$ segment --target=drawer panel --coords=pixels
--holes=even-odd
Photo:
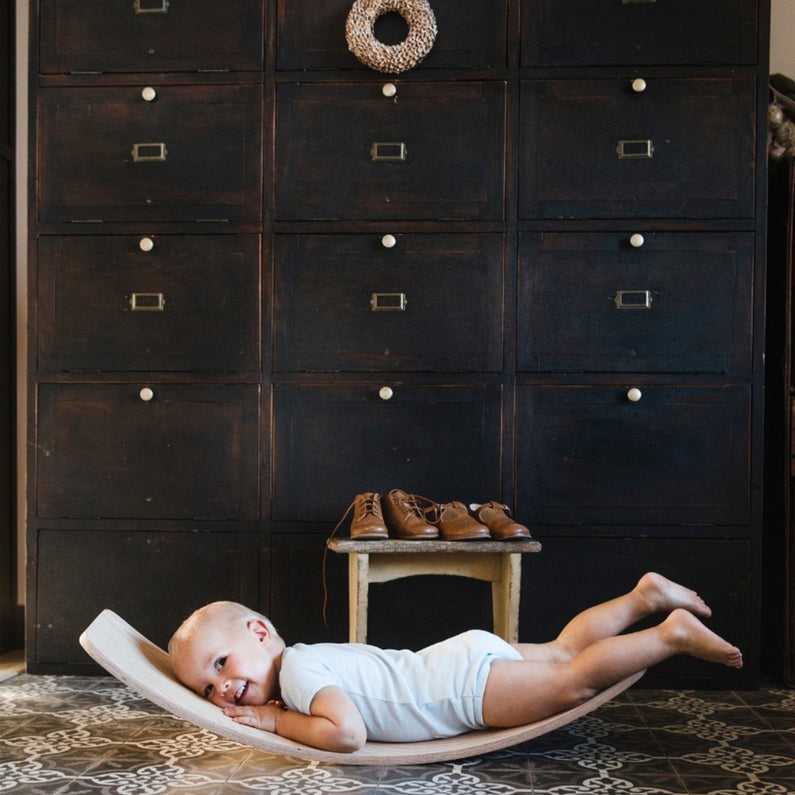
[[[79,635],[103,609],[112,609],[131,623],[161,648],[165,648],[172,633],[193,610],[211,601],[227,599],[254,606],[258,604],[258,539],[256,535],[234,532],[154,532],[142,530],[131,533],[104,529],[64,531],[43,529],[36,533],[37,575],[35,637],[30,639],[35,664],[88,665],[92,663],[78,643]]]
[[[276,385],[274,389],[273,520],[337,522],[357,492],[371,491],[386,492],[395,487],[443,502],[455,499],[478,501],[478,495],[499,495],[501,483],[501,387],[497,385],[430,385],[388,384],[394,394],[386,400],[379,396],[380,384],[338,384]]]
[[[259,517],[259,411],[258,406],[259,388],[255,386],[151,384],[41,384],[38,393],[39,419],[36,438],[38,486],[36,507],[39,517],[205,519],[253,520]],[[153,396],[147,402],[140,393],[142,387],[152,389]]]
[[[349,51],[345,34],[346,22],[352,3],[347,0],[278,0],[278,27],[277,68],[287,70],[324,69],[368,69]],[[506,0],[491,0],[487,3],[476,0],[462,0],[454,4],[432,3],[439,33],[431,51],[410,71],[440,68],[504,68],[506,64],[506,41],[507,19]],[[400,44],[408,32],[407,25],[397,13],[386,13],[377,19],[374,28],[376,38],[386,44]]]
[[[156,236],[88,236],[39,238],[38,295],[38,366],[52,370],[201,370],[254,371],[259,369],[259,257],[259,236],[212,235]]]
[[[522,0],[522,67],[543,66],[633,64],[683,64],[688,65],[713,63],[756,64],[758,27],[757,0],[667,0],[658,4],[653,0],[620,0],[598,3],[581,0]]]
[[[277,371],[338,370],[500,371],[502,364],[503,239],[502,235],[410,234],[392,236],[395,245],[386,248],[380,235],[281,235],[276,237],[275,318],[275,360]]]
[[[755,204],[754,189],[755,137],[748,121],[754,117],[755,93],[753,78],[647,79],[645,91],[638,93],[632,89],[632,80],[581,79],[573,80],[523,81],[521,91],[520,216],[525,218],[594,217],[736,218],[753,216]]]
[[[189,86],[154,85],[121,87],[40,88],[39,93],[39,146],[38,171],[40,220],[44,222],[70,221],[149,222],[218,220],[258,222],[260,216],[262,175],[260,158],[261,138],[261,98],[258,86],[235,85]],[[144,88],[153,88],[157,96],[151,102],[143,98]]]
[[[654,385],[638,382],[620,386],[522,386],[518,388],[517,515],[532,524],[698,524],[749,525],[750,519],[750,388],[743,386],[708,386]],[[630,386],[641,390],[640,399],[633,403],[628,394]]]
[[[271,536],[271,611],[269,616],[284,637],[300,637],[303,642],[343,642],[348,640],[348,554],[324,554],[328,532],[301,533],[293,532],[276,533]],[[404,648],[421,649],[441,639],[475,627],[493,629],[491,583],[460,576],[417,575],[383,583],[369,589],[367,642],[385,648]],[[327,586],[325,590],[321,577],[307,575],[324,570]],[[317,607],[322,604],[326,606],[325,617]],[[414,622],[410,617],[420,615],[423,620]],[[344,525],[337,533],[348,533]]]
[[[381,82],[355,84],[282,84],[277,87],[277,130],[276,187],[277,217],[284,220],[313,219],[406,219],[410,220],[463,219],[501,220],[503,215],[505,83],[498,82],[399,83],[395,97],[384,97]]]
[[[759,647],[759,613],[747,595],[759,576],[754,543],[747,540],[726,538],[720,528],[712,539],[687,537],[649,538],[644,536],[645,527],[627,529],[621,537],[608,538],[585,534],[573,536],[547,528],[538,531],[543,547],[541,555],[523,555],[523,582],[520,609],[520,637],[527,642],[543,642],[557,635],[571,617],[590,606],[603,602],[631,589],[644,571],[658,571],[675,581],[695,587],[714,612],[708,624],[712,630],[739,646],[746,655],[744,668],[740,670],[712,664],[681,654],[649,669],[643,679],[643,687],[756,688],[754,658]]]
[[[263,10],[266,5],[258,0],[191,0],[190,4],[167,0],[104,0],[98,3],[91,0],[39,0],[40,36],[40,68],[43,73],[175,71],[220,70],[261,70],[263,47]]]
[[[627,233],[545,233],[521,235],[518,316],[518,369],[527,371],[700,372],[750,372],[754,241],[753,234]]]

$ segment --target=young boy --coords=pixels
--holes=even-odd
[[[571,620],[555,640],[542,644],[509,644],[492,634],[475,629],[417,652],[381,650],[365,644],[299,644],[287,647],[267,618],[233,602],[215,602],[196,611],[180,626],[168,645],[176,677],[241,723],[270,731],[307,745],[338,752],[354,752],[368,740],[391,742],[423,740],[463,733],[478,728],[516,726],[540,720],[582,703],[601,690],[626,677],[679,653],[736,668],[742,667],[742,652],[704,626],[697,616],[709,617],[712,612],[696,593],[655,573],[646,573],[629,593],[588,609]],[[642,618],[657,612],[670,613],[659,625],[628,634],[618,634]]]

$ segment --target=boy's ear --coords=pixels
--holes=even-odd
[[[268,643],[272,638],[272,633],[266,622],[261,619],[256,618],[250,620],[247,624],[247,628],[252,632],[260,643]]]

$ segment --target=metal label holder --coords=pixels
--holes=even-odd
[[[407,156],[407,148],[405,142],[373,142],[370,148],[370,155],[373,162],[396,161],[405,161]]]
[[[131,151],[133,162],[165,162],[167,155],[167,151],[165,143],[161,142],[144,142],[142,143],[134,143]]]
[[[618,290],[614,299],[617,309],[647,309],[651,308],[652,300],[652,294],[650,290]]]
[[[137,312],[143,312],[164,311],[165,303],[164,294],[160,292],[156,293],[133,292],[129,301],[132,311]]]
[[[392,311],[406,311],[407,302],[405,293],[372,293],[370,303],[371,311],[375,312]]]
[[[150,3],[145,0],[134,0],[133,6],[135,14],[163,14],[167,13],[169,6],[169,0],[150,0]]]

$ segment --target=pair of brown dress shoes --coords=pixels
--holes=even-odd
[[[391,538],[401,540],[440,539],[449,541],[500,540],[531,538],[529,529],[511,519],[509,506],[493,501],[482,504],[472,503],[468,508],[463,502],[457,501],[441,504],[419,496],[395,488],[383,497],[373,491],[356,495],[350,533],[353,540],[373,540]]]

